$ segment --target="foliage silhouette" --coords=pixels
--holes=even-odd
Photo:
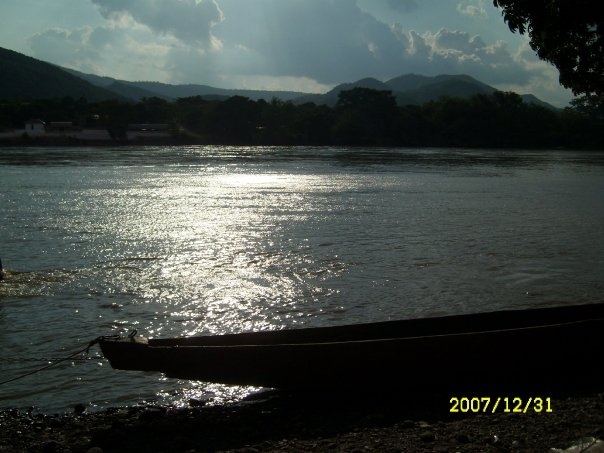
[[[494,5],[502,9],[502,14],[511,31],[529,35],[531,47],[535,50],[540,58],[554,64],[560,72],[560,83],[577,94],[593,94],[604,97],[604,12],[599,2],[590,0],[493,0]]]
[[[502,92],[476,95],[470,98],[443,98],[420,105],[398,106],[392,92],[358,88],[341,92],[335,108],[309,103],[298,105],[276,99],[254,101],[242,96],[236,96],[223,100],[210,100],[199,97],[181,98],[173,102],[157,98],[146,98],[137,103],[114,100],[90,102],[83,98],[67,98],[24,101],[11,100],[0,102],[0,130],[22,129],[26,120],[40,118],[46,121],[69,121],[82,128],[90,127],[107,129],[115,142],[127,143],[126,134],[129,123],[167,123],[173,134],[172,143],[255,145],[373,146],[519,148],[579,148],[604,149],[604,138],[601,133],[604,117],[600,104],[577,100],[571,108],[555,110],[524,102],[516,93]],[[22,140],[21,144],[44,143],[44,137],[29,137],[29,141]],[[19,144],[18,138],[3,143]]]

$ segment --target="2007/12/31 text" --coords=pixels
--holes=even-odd
[[[549,413],[553,412],[551,398],[533,397],[524,398],[518,397],[499,397],[495,398],[487,397],[451,397],[449,412],[454,413],[495,413],[498,411],[506,413],[526,413],[530,412],[539,413],[544,412]]]

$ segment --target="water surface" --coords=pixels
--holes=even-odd
[[[143,336],[162,337],[330,325],[512,308],[602,302],[604,283],[604,153],[563,151],[511,151],[330,148],[194,147],[133,147],[125,148],[0,148],[0,197],[1,253],[8,277],[0,285],[0,381],[44,366],[50,359],[67,356],[97,336],[138,330]],[[22,380],[0,386],[0,407],[35,407],[58,413],[81,401],[93,408],[140,403],[184,404],[192,397],[218,402],[240,398],[254,389],[167,379],[160,375],[112,370],[95,347],[88,360],[69,361]]]

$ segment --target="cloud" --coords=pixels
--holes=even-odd
[[[91,0],[98,8],[103,17],[110,20],[119,20],[125,15],[130,17],[136,22],[146,26],[157,33],[173,36],[184,43],[206,46],[215,46],[220,45],[212,35],[211,28],[223,20],[223,14],[215,0]]]
[[[221,6],[226,20],[214,29],[216,34],[225,45],[219,55],[206,56],[213,66],[232,76],[270,76],[305,77],[326,85],[357,80],[364,77],[374,77],[383,80],[410,72],[431,75],[446,73],[468,73],[488,83],[526,83],[532,75],[531,68],[524,65],[524,61],[514,58],[504,41],[487,42],[476,34],[442,28],[434,31],[422,31],[405,28],[400,24],[388,25],[349,0],[312,1],[292,0],[266,0],[255,2],[255,8],[246,9],[239,0],[221,0]],[[412,4],[399,0],[379,0],[382,6],[387,3],[393,7]],[[461,3],[466,6],[483,6],[481,2]]]
[[[386,0],[386,3],[389,8],[395,11],[411,12],[418,9],[418,5],[416,0]]]
[[[39,56],[45,60],[61,65],[71,65],[74,61],[78,61],[85,66],[98,59],[100,55],[97,47],[88,45],[93,32],[93,28],[85,26],[77,29],[71,30],[59,28],[52,28],[36,34],[30,37],[28,41],[33,51],[34,55]]]
[[[163,62],[163,66],[170,75],[170,81],[174,83],[192,83],[214,85],[220,82],[220,70],[208,55],[201,49],[189,46],[173,46],[168,51]]]
[[[263,68],[251,67],[248,75],[262,68],[264,74],[312,78],[323,84],[332,84],[369,75],[380,77],[386,75],[394,62],[399,61],[404,50],[397,35],[393,34],[390,27],[357,7],[355,2],[348,0],[314,1],[294,0],[263,0],[260,7],[241,11],[241,1],[236,9],[233,1],[224,1],[221,5],[225,14],[225,21],[214,30],[226,47],[243,46],[267,65]]]
[[[520,60],[515,58],[509,51],[505,42],[500,41],[490,44],[486,44],[483,39],[479,36],[460,31],[450,31],[446,29],[441,29],[436,32],[426,32],[422,34],[411,32],[411,41],[414,52],[412,56],[415,64],[422,65],[425,72],[432,73],[435,69],[442,73],[464,73],[469,74],[489,84],[494,84],[514,81],[514,83],[521,84],[526,83],[531,76],[529,68]],[[432,70],[425,68],[426,63]]]
[[[31,37],[29,42],[35,56],[80,70],[130,80],[154,80],[170,83],[199,83],[231,88],[257,88],[278,87],[282,89],[301,90],[311,86],[313,91],[366,77],[373,77],[384,80],[406,73],[416,73],[428,75],[466,73],[496,87],[535,87],[538,80],[555,91],[558,78],[549,65],[538,60],[528,46],[520,51],[510,49],[504,40],[488,40],[483,36],[458,30],[468,20],[466,14],[479,14],[480,27],[486,26],[479,9],[485,6],[484,0],[465,0],[451,4],[449,10],[438,9],[439,18],[453,17],[457,26],[452,29],[430,29],[430,25],[417,25],[418,13],[402,14],[417,8],[416,0],[355,0],[253,0],[90,0],[105,21],[98,25],[70,29],[58,28],[47,29]],[[402,23],[392,23],[382,14],[388,8],[397,8]],[[379,16],[371,12],[371,5],[381,8]]]
[[[355,2],[357,7],[364,11],[368,12],[380,20],[384,22],[390,23],[403,15],[407,15],[416,12],[419,8],[417,0],[356,0]]]
[[[487,13],[485,7],[484,0],[464,0],[457,4],[457,11],[462,14],[468,16],[472,16],[487,17]]]
[[[146,74],[148,78],[155,80],[164,79],[169,76],[163,67],[162,60],[174,43],[169,40],[159,41],[152,40],[148,30],[141,29],[134,24],[125,22],[119,28],[114,25],[97,27],[85,26],[71,30],[56,28],[48,29],[32,36],[27,40],[35,57],[66,67],[86,72],[129,80],[137,80],[141,78],[141,74]]]
[[[559,83],[559,71],[552,65],[538,58],[535,52],[530,46],[528,37],[523,37],[522,43],[513,56],[514,60],[522,67],[524,67],[529,79],[520,84],[514,78],[509,78],[502,82],[497,88],[508,91],[514,91],[518,93],[531,93],[542,99],[546,100],[556,106],[561,107],[565,106],[573,97],[572,91],[561,87]]]

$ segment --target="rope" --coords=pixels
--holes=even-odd
[[[0,386],[8,383],[16,381],[37,373],[48,369],[61,363],[72,359],[76,356],[84,353],[88,354],[90,348],[96,344],[100,341],[108,337],[101,336],[88,343],[86,347],[64,358],[59,359],[54,362],[50,364],[40,368],[23,374],[7,380],[0,382]]]

